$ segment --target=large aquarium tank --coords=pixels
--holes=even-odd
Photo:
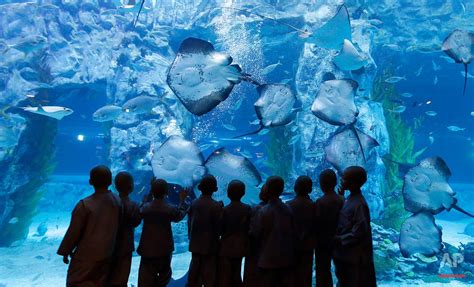
[[[114,175],[123,170],[132,173],[135,179],[135,189],[131,197],[138,202],[149,193],[149,181],[154,175],[168,180],[171,190],[169,200],[177,203],[177,192],[184,188],[193,188],[203,175],[210,173],[218,177],[219,191],[213,196],[227,204],[226,187],[230,180],[239,178],[248,185],[244,202],[255,204],[263,181],[270,175],[281,175],[287,184],[284,199],[292,198],[294,181],[300,175],[310,175],[314,181],[313,199],[321,197],[317,174],[330,167],[340,174],[347,166],[358,165],[367,168],[368,181],[363,190],[371,211],[375,262],[379,286],[472,286],[474,280],[474,73],[469,64],[474,58],[474,0],[373,0],[47,0],[29,1],[1,0],[0,12],[0,286],[64,286],[67,268],[56,251],[69,223],[72,210],[77,201],[93,192],[88,183],[89,169],[98,164],[109,165]],[[172,262],[174,286],[182,286],[190,261],[185,221],[173,225],[176,247]],[[136,286],[140,256],[134,254],[129,286]],[[140,235],[140,226],[136,231],[136,241]]]

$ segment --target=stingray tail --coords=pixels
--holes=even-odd
[[[468,212],[462,208],[457,205],[454,205],[453,208],[464,214],[474,218],[474,215]]]
[[[261,83],[254,79],[251,75],[246,73],[242,73],[240,77],[240,80],[248,82],[257,86],[263,85]]]
[[[140,8],[137,14],[137,16],[134,22],[133,26],[135,29],[135,27],[137,23],[141,12],[145,2],[145,0],[142,0],[142,2],[140,6]]]
[[[265,128],[263,125],[260,125],[260,126],[257,130],[247,133],[233,137],[234,138],[240,138],[246,136],[253,135],[258,133]]]
[[[351,123],[350,127],[353,131],[355,135],[357,140],[360,147],[364,162],[366,162],[366,158],[363,146],[360,139],[359,135],[353,123],[352,125]]]
[[[464,64],[465,72],[464,86],[463,89],[463,96],[465,96],[466,88],[467,84],[468,72],[468,65],[466,64]]]

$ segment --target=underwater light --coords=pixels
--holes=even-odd
[[[84,142],[85,136],[81,134],[80,134],[78,135],[77,136],[77,140],[82,142],[83,140]]]
[[[124,111],[127,113],[131,112],[130,111],[130,109],[126,108]]]

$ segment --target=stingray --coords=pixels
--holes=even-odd
[[[350,21],[349,14],[347,9],[345,5],[341,5],[338,9],[335,15],[326,23],[321,27],[314,32],[311,37],[313,43],[320,47],[327,49],[331,49],[340,50],[343,44],[345,39],[352,41]]]
[[[344,39],[343,47],[342,48],[338,55],[334,57],[333,62],[340,70],[345,71],[352,71],[357,70],[367,65],[368,61],[368,57],[360,51],[360,49],[352,44],[352,42],[346,39]]]
[[[184,188],[194,186],[195,183],[199,181],[206,172],[204,165],[204,158],[198,146],[193,142],[185,139],[179,136],[170,136],[154,153],[151,161],[153,172],[155,177],[164,179],[170,183],[179,185]]]
[[[443,41],[442,50],[451,58],[457,63],[461,63],[464,65],[465,73],[465,78],[464,82],[463,95],[465,95],[466,88],[467,82],[468,66],[474,58],[474,33],[456,29]]]
[[[448,182],[451,172],[442,158],[438,157],[431,157],[423,160],[417,165],[408,170],[404,177],[404,183],[402,191],[404,201],[405,209],[413,213],[417,213],[421,211],[426,211],[436,215],[444,210],[450,210],[453,208],[469,216],[474,217],[473,215],[459,207],[455,197],[455,193],[450,186]]]
[[[187,38],[181,44],[174,60],[168,72],[167,78],[167,82],[169,86],[183,104],[187,110],[196,115],[202,115],[210,111],[221,102],[228,98],[233,88],[233,86],[241,81],[242,76],[240,67],[236,64],[232,64],[233,58],[227,55],[216,51],[211,43],[197,38]]]
[[[318,93],[316,96],[311,108],[312,113],[317,117],[326,122],[333,125],[349,125],[355,123],[359,112],[354,102],[355,92],[358,88],[358,84],[356,81],[349,79],[339,79],[341,80],[331,79],[330,75],[326,74],[324,79],[328,79],[322,83]]]
[[[312,105],[311,110],[314,115],[324,121],[330,124],[339,126],[344,125],[353,130],[353,134],[355,135],[360,147],[362,153],[362,157],[365,162],[365,150],[362,146],[362,143],[358,137],[359,133],[355,132],[355,128],[354,125],[357,119],[359,112],[354,102],[355,92],[358,88],[358,83],[351,79],[343,79],[337,80],[332,73],[326,73],[323,77],[323,81]]]
[[[243,201],[250,203],[258,203],[258,193],[256,188],[262,181],[260,174],[250,160],[243,156],[231,154],[225,148],[221,148],[214,151],[207,159],[205,163],[208,173],[213,175],[216,177],[218,184],[218,191],[213,196],[218,200],[228,201],[226,194],[229,182],[235,179],[238,179],[242,181],[246,184],[246,193]]]
[[[260,96],[254,104],[255,109],[260,125],[258,130],[242,135],[238,136],[239,137],[255,134],[266,128],[285,125],[291,122],[297,110],[294,107],[296,101],[296,97],[289,86],[284,84],[265,84],[257,86],[257,91]]]
[[[339,172],[343,172],[344,169],[350,166],[365,166],[366,161],[365,156],[375,147],[379,145],[375,139],[364,133],[352,126],[342,126],[329,138],[324,148],[326,155],[326,160],[334,166]]]
[[[409,257],[418,253],[428,257],[434,256],[440,252],[442,248],[442,231],[440,227],[436,225],[434,217],[430,212],[421,212],[411,216],[405,220],[401,227],[399,242],[400,251],[404,257]]]

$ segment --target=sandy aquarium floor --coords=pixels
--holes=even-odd
[[[30,230],[28,237],[25,241],[15,243],[14,246],[7,248],[0,248],[0,287],[47,286],[65,286],[65,281],[67,269],[67,265],[63,264],[61,256],[56,255],[56,251],[69,223],[70,217],[70,213],[41,213],[36,216]],[[460,242],[465,243],[473,240],[470,237],[461,233],[467,221],[460,221],[454,222],[439,220],[436,222],[443,227],[443,232],[445,241],[454,245],[459,245]],[[173,274],[173,278],[179,278],[185,274],[189,265],[190,257],[189,253],[182,253],[174,256],[172,262]],[[448,284],[441,284],[437,283],[420,285],[399,283],[379,282],[379,286],[387,287],[396,286],[434,286],[439,287],[450,286],[470,286],[454,281]],[[136,286],[140,256],[135,256],[133,260],[129,286]],[[34,236],[38,225],[45,221],[48,227],[48,231],[44,237],[40,237]]]

